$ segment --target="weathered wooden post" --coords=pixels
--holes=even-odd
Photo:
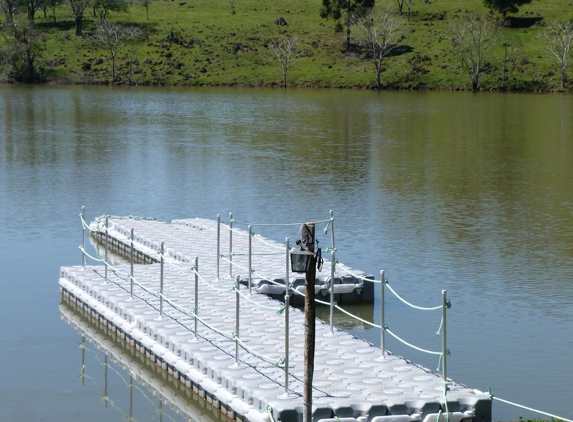
[[[314,365],[315,345],[315,289],[314,289],[316,273],[316,259],[313,254],[311,258],[310,267],[306,273],[305,280],[305,336],[304,373],[305,377],[304,382],[304,409],[303,422],[312,422],[312,392]],[[315,231],[315,227],[314,223],[306,223],[309,231],[309,236],[307,242],[307,251],[314,253]]]

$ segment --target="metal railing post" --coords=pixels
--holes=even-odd
[[[86,264],[85,245],[85,206],[82,206],[81,216],[82,230],[82,264],[85,269]]]
[[[216,257],[217,265],[217,272],[216,270],[217,276],[217,280],[219,280],[220,276],[220,226],[221,223],[220,218],[220,214],[217,214],[217,259]]]
[[[239,366],[239,344],[240,322],[240,284],[239,275],[236,278],[236,283],[235,287],[236,293],[236,313],[235,318],[236,316],[235,333],[235,366]]]
[[[104,258],[105,274],[104,283],[107,284],[108,280],[108,241],[109,237],[108,233],[109,227],[109,218],[107,215],[105,218],[105,254]]]
[[[248,246],[249,251],[248,262],[249,273],[248,282],[248,288],[249,294],[252,294],[251,290],[252,282],[252,225],[248,225],[248,237],[249,235]]]
[[[197,341],[198,339],[198,313],[199,309],[198,302],[198,273],[199,269],[198,256],[197,258],[196,256],[194,265],[195,273],[195,278],[194,301],[194,315],[195,313],[194,322],[194,333],[195,335],[194,340]]]
[[[290,292],[290,279],[289,281],[290,273],[290,250],[289,239],[287,236],[286,241],[286,267],[285,290],[285,394],[284,392],[285,398],[289,396],[288,388],[289,390],[289,334],[290,330],[289,325]]]
[[[130,235],[130,298],[133,299],[133,285],[134,279],[133,281],[134,275],[134,228],[131,228]]]
[[[290,290],[290,272],[289,274],[290,268],[290,250],[289,239],[288,237],[285,239],[286,243],[286,270],[285,287],[286,293],[289,294]]]
[[[335,250],[331,251],[331,270],[330,293],[330,334],[333,334],[333,323],[334,303],[334,291],[335,269],[336,265],[335,258]]]
[[[233,223],[233,214],[231,211],[229,214],[229,262],[230,262],[229,266],[229,270],[230,272],[229,274],[232,278],[233,262],[232,264],[233,256],[232,233]]]
[[[330,216],[331,220],[330,225],[331,223],[331,237],[332,249],[335,250],[335,240],[334,227],[334,223],[333,210],[330,210]]]
[[[447,291],[442,289],[442,316],[443,320],[442,331],[442,368],[444,384],[447,382],[447,315],[446,317],[447,311]],[[447,389],[447,385],[446,383],[446,387]]]
[[[285,367],[285,391],[284,393],[287,398],[289,394],[289,333],[290,332],[289,325],[289,307],[290,307],[289,303],[290,299],[289,291],[288,288],[285,292],[285,359],[284,363]]]
[[[164,242],[161,243],[160,256],[160,309],[160,314],[159,318],[161,319],[163,316],[163,304],[164,282]]]
[[[380,270],[381,278],[381,291],[380,289],[381,297],[381,320],[380,324],[381,328],[381,344],[382,358],[386,357],[385,356],[385,330],[386,332],[385,323],[385,281],[385,270]]]

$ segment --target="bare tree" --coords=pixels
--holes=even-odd
[[[413,4],[414,2],[414,0],[406,0],[407,12],[408,19],[410,18]]]
[[[112,83],[114,83],[116,79],[116,69],[115,62],[117,55],[128,42],[141,36],[142,32],[140,28],[124,26],[118,23],[103,21],[97,27],[93,35],[94,41],[101,46],[106,49],[110,56],[112,65],[111,67],[112,79]]]
[[[516,62],[517,56],[523,45],[523,42],[521,38],[517,33],[511,32],[506,32],[502,34],[502,38],[498,41],[501,42],[501,47],[503,51],[503,57],[501,62],[502,66],[501,84],[501,88],[504,89],[508,78],[508,74],[510,70],[509,64]]]
[[[542,35],[546,40],[549,50],[559,65],[561,74],[561,89],[565,89],[566,74],[568,63],[568,61],[573,43],[573,21],[570,20],[564,23],[557,22],[553,21]]]
[[[401,34],[400,29],[403,21],[387,9],[383,12],[379,11],[371,10],[355,21],[357,32],[356,36],[363,49],[363,55],[373,63],[375,72],[377,89],[381,89],[381,73],[383,69],[383,63],[388,54],[396,47]]]
[[[296,55],[299,42],[297,37],[293,35],[282,35],[277,39],[272,39],[270,43],[271,48],[274,54],[273,60],[277,65],[278,70],[281,72],[283,79],[283,87],[287,88],[287,75],[293,62],[296,58]]]
[[[470,14],[463,21],[452,23],[450,36],[455,53],[459,56],[461,63],[461,67],[466,70],[470,79],[473,93],[478,91],[480,75],[483,73],[487,51],[495,44],[497,36],[498,26],[486,17],[479,15]]]

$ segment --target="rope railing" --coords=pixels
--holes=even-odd
[[[445,357],[449,352],[445,346],[445,298],[443,306],[429,308],[414,305],[402,298],[390,285],[387,279],[383,276],[378,280],[355,273],[345,266],[338,263],[335,258],[334,235],[334,219],[331,211],[331,219],[321,221],[326,222],[325,233],[330,229],[332,236],[331,259],[332,267],[328,288],[331,298],[330,302],[315,299],[316,303],[330,306],[331,310],[330,326],[333,331],[333,309],[337,310],[356,320],[381,330],[382,358],[385,353],[384,335],[386,331],[399,341],[415,350],[440,356],[443,377],[446,381],[446,372]],[[188,267],[179,265],[180,260],[172,257],[164,252],[163,242],[159,251],[153,251],[154,257],[159,259],[161,263],[161,283],[159,292],[146,291],[160,299],[160,315],[163,314],[163,301],[175,309],[195,318],[195,323],[199,322],[207,328],[212,330],[227,338],[236,342],[237,350],[236,355],[238,359],[238,345],[244,349],[268,362],[272,362],[271,358],[265,357],[243,343],[237,330],[231,333],[222,331],[208,324],[199,317],[198,312],[181,307],[163,293],[163,265],[169,265],[181,270],[190,271],[195,274],[196,284],[200,281],[209,288],[219,291],[236,290],[237,304],[240,296],[257,306],[280,313],[285,311],[285,307],[273,308],[259,304],[250,298],[253,276],[260,280],[284,288],[286,297],[292,294],[304,297],[306,292],[292,288],[288,279],[288,256],[291,249],[287,242],[287,249],[280,254],[286,254],[286,283],[280,283],[253,268],[251,258],[259,254],[253,252],[251,240],[256,239],[266,245],[270,243],[252,232],[252,225],[248,225],[248,232],[233,227],[232,224],[244,224],[233,219],[230,212],[229,226],[221,221],[218,214],[217,245],[217,268],[219,268],[219,258],[229,264],[229,275],[232,279],[233,268],[249,275],[248,286],[249,295],[245,294],[236,287],[221,287],[208,282],[201,274],[196,266]],[[438,334],[443,330],[444,338],[442,352],[429,351],[414,345],[402,339],[388,329],[384,319],[384,297],[383,292],[386,286],[398,299],[415,309],[422,310],[433,310],[444,309],[443,317]],[[382,298],[381,305],[382,309],[381,320],[379,324],[363,319],[340,307],[334,300],[335,283],[334,279],[336,270],[350,275],[362,283],[370,282],[381,285]],[[233,251],[233,233],[249,237],[248,253]],[[97,221],[96,226],[100,235],[105,236],[106,242],[106,256],[103,260],[107,272],[108,267],[112,268],[107,259],[107,238],[109,234],[108,215],[103,226],[101,216]],[[229,250],[227,254],[221,253],[220,249],[220,225],[229,231]],[[120,233],[113,233],[115,237],[130,245],[133,250],[134,242],[133,229],[131,236],[125,236]],[[145,288],[133,277],[133,266],[131,273],[127,275],[132,284]],[[249,261],[247,266],[240,260],[233,260],[233,257],[248,256]],[[84,209],[82,209],[82,227],[86,228]],[[276,255],[264,252],[259,255]]]
[[[533,408],[516,403],[508,400],[502,399],[496,396],[491,392],[491,388],[489,388],[488,393],[491,399],[499,401],[506,404],[539,414],[552,418],[552,420],[564,422],[573,422],[573,420],[569,419],[550,413]]]
[[[103,259],[94,257],[85,250],[85,243],[84,230],[89,226],[85,223],[83,207],[80,216],[82,223],[82,245],[79,247],[84,257],[84,267],[85,265],[85,256],[98,262],[103,262],[105,267],[105,283],[108,283],[108,268],[121,279],[122,275],[130,280],[130,289],[133,298],[133,285],[137,286],[147,293],[159,299],[159,313],[161,318],[164,314],[163,307],[164,302],[182,314],[195,318],[195,333],[197,337],[197,321],[211,331],[237,343],[236,357],[238,361],[238,345],[249,353],[268,363],[278,366],[284,366],[286,360],[284,356],[277,360],[263,354],[244,343],[238,335],[239,305],[239,297],[245,298],[262,309],[270,310],[280,314],[284,312],[285,307],[269,307],[256,302],[240,291],[238,280],[236,285],[228,288],[221,288],[210,283],[204,279],[199,272],[197,264],[191,267],[182,267],[176,264],[178,262],[165,254],[163,241],[160,250],[155,253],[160,259],[161,268],[160,279],[160,287],[159,291],[148,288],[138,281],[133,274],[133,264],[129,273],[119,270],[107,261],[108,247],[107,236],[109,232],[109,217],[105,217],[105,224],[94,231],[100,234],[105,233],[106,238],[105,245],[105,255]],[[237,291],[237,324],[236,331],[227,332],[208,323],[198,315],[198,298],[196,293],[196,305],[195,310],[185,308],[165,294],[163,290],[164,279],[163,272],[163,267],[166,263],[180,269],[189,270],[195,275],[196,283],[195,291],[198,291],[198,280],[211,289],[218,291]],[[134,242],[133,236],[124,236],[119,233],[113,234],[132,247]],[[133,246],[131,252],[131,262],[133,263]],[[286,366],[284,372],[288,372]]]

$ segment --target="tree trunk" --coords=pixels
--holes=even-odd
[[[82,34],[83,18],[83,14],[76,14],[75,17],[75,32],[76,36],[81,36]]]
[[[347,5],[346,21],[347,29],[347,33],[346,50],[348,54],[350,51],[350,31],[351,33],[350,24],[351,26],[350,19],[350,0],[348,0]]]

